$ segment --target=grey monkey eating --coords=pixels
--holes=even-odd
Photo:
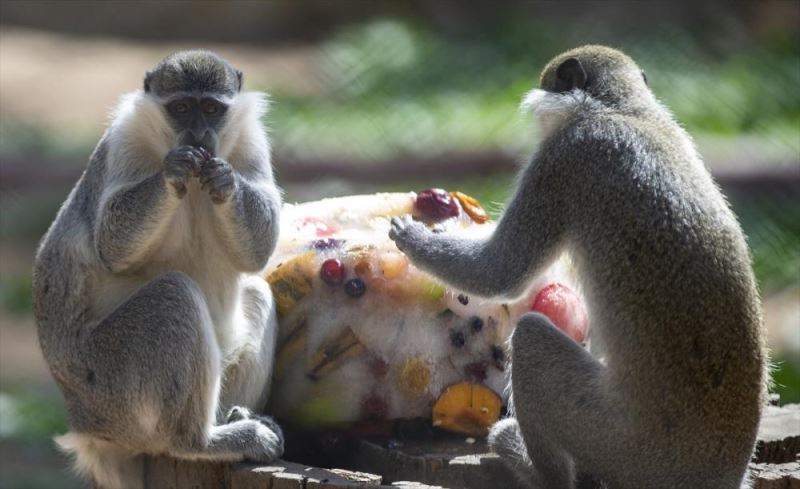
[[[266,406],[277,331],[275,310],[269,286],[255,274],[263,269],[276,245],[282,196],[273,180],[269,145],[261,119],[267,104],[262,94],[241,92],[242,75],[214,53],[186,50],[167,57],[145,77],[144,90],[125,96],[84,171],[39,246],[34,269],[34,310],[42,352],[66,401],[71,432],[59,439],[61,446],[77,455],[77,467],[105,489],[141,487],[142,454],[165,454],[186,459],[270,462],[283,453],[283,434],[272,418],[252,414]]]
[[[491,429],[489,443],[529,486],[553,489],[574,487],[577,472],[591,474],[614,488],[735,488],[744,484],[769,380],[760,301],[743,232],[695,149],[691,139],[653,95],[640,68],[622,52],[599,46],[584,46],[557,56],[543,70],[539,90],[531,91],[523,104],[538,117],[543,134],[539,149],[518,179],[517,189],[491,237],[472,241],[432,232],[408,218],[394,218],[390,235],[415,264],[459,289],[484,296],[512,296],[522,294],[531,279],[564,251],[571,253],[585,292],[592,332],[592,347],[603,352],[603,363],[556,328],[546,316],[532,312],[522,317],[511,338],[511,408],[515,417],[500,421]]]

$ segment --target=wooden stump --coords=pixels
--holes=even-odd
[[[266,466],[246,464],[218,464],[180,461],[164,457],[145,459],[143,479],[145,489],[345,489],[379,487],[383,488],[424,489],[444,488],[457,489],[517,489],[521,487],[496,455],[489,453],[484,439],[468,440],[464,437],[446,437],[439,439],[388,443],[369,439],[357,440],[349,469],[324,469],[283,461]],[[800,489],[800,405],[788,405],[783,407],[770,406],[766,410],[761,424],[754,462],[750,467],[755,489]]]

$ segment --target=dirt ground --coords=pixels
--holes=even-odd
[[[169,53],[183,49],[197,48],[197,44],[165,43],[153,44],[109,38],[63,36],[47,32],[0,26],[0,103],[3,118],[44,127],[68,127],[96,129],[98,121],[102,121],[121,95],[140,88],[144,74],[158,60]],[[320,90],[313,49],[309,46],[267,48],[244,45],[209,44],[201,47],[219,53],[246,74],[245,88],[257,86],[292,94],[302,95]]]

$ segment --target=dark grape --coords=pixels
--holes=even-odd
[[[441,220],[458,216],[460,212],[458,204],[449,193],[442,189],[429,189],[418,192],[415,203],[415,209],[419,211],[424,217],[433,220]]]
[[[477,316],[473,316],[469,319],[469,323],[471,330],[475,333],[477,333],[481,331],[484,325],[484,323],[483,319]]]
[[[360,297],[364,295],[366,291],[366,285],[363,280],[358,278],[354,278],[345,283],[344,288],[346,293],[350,296],[356,298]]]
[[[324,250],[336,248],[340,247],[344,241],[339,239],[331,238],[324,238],[312,242],[311,247],[317,250]]]
[[[487,375],[486,368],[486,364],[482,362],[473,362],[465,366],[465,371],[468,376],[471,377],[480,382],[482,382],[486,379]]]
[[[450,340],[452,345],[458,348],[462,348],[465,344],[466,340],[464,333],[460,331],[455,331],[450,334]]]

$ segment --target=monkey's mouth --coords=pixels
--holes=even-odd
[[[211,156],[215,156],[216,152],[218,139],[213,131],[206,131],[202,138],[197,138],[195,134],[188,130],[181,133],[179,140],[180,145],[187,145],[205,149]]]

